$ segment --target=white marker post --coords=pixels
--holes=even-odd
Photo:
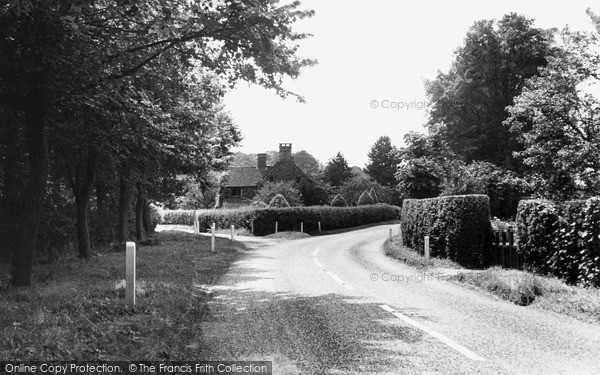
[[[392,228],[390,228],[389,231],[389,239],[391,242],[392,238]]]
[[[275,232],[277,235],[278,231],[278,223],[276,220],[275,225]]]
[[[234,226],[232,223],[231,228],[231,240],[234,240],[235,237],[234,232]]]
[[[251,225],[251,232],[253,235],[254,231],[254,223],[252,220]]]
[[[136,246],[135,242],[126,242],[126,292],[125,290],[126,305],[129,307],[135,307],[136,276]]]
[[[197,211],[194,211],[194,234],[199,234],[199,222],[197,214]]]
[[[301,222],[300,231],[302,233],[304,233],[303,228],[304,228],[303,223],[304,222]]]
[[[212,223],[211,230],[211,251],[214,252],[216,251],[215,241],[215,231],[216,227],[215,223]]]
[[[430,251],[429,236],[425,236],[424,241],[424,246],[425,258],[428,259],[430,258]]]
[[[318,225],[318,231],[321,232],[321,223],[319,220]]]

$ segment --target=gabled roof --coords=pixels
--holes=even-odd
[[[283,161],[279,160],[274,166],[270,168],[266,174],[264,176],[265,180],[266,179],[274,174],[276,174],[276,171],[281,168],[285,167],[285,165],[290,165],[296,170],[298,174],[307,178],[311,181],[313,180],[305,174],[292,160]]]
[[[228,171],[228,176],[224,186],[228,187],[253,187],[258,185],[263,179],[263,175],[259,169],[255,167],[230,167]]]

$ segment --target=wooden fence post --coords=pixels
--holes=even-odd
[[[321,232],[321,223],[319,220],[318,225],[318,231]]]
[[[194,214],[194,234],[199,234],[199,222],[197,214],[197,212],[195,209]]]
[[[254,234],[254,223],[255,222],[251,221],[251,234]]]
[[[135,242],[126,242],[126,289],[125,293],[126,301],[126,305],[129,307],[135,307],[136,297],[135,293],[136,291],[136,246]]]
[[[233,223],[231,226],[231,240],[234,240],[235,237],[234,232],[234,228],[235,230]]]
[[[211,230],[211,251],[214,252],[216,251],[216,246],[215,241],[216,243],[215,236],[216,224],[214,223],[212,223]]]
[[[429,236],[425,236],[424,241],[424,248],[425,258],[428,259],[430,258],[430,243],[429,243],[430,238]]]
[[[302,233],[304,233],[303,229],[304,230],[303,222],[301,222],[300,231]]]
[[[389,231],[389,239],[391,242],[392,238],[392,228],[390,228]]]
[[[279,233],[278,232],[278,221],[276,221],[275,224],[275,234]]]

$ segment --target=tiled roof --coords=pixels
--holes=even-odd
[[[263,177],[262,173],[258,168],[254,167],[231,167],[228,171],[228,176],[227,181],[225,184],[226,187],[245,187],[256,186],[262,181]]]

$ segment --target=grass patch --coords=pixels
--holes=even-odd
[[[358,230],[365,229],[377,226],[393,224],[400,224],[400,221],[396,220],[389,220],[391,221],[386,221],[374,223],[366,224],[358,226],[353,227],[336,229],[332,230],[325,230],[325,227],[321,232],[317,231],[311,231],[309,232],[311,236],[327,235],[343,233],[350,232]]]
[[[425,257],[414,250],[403,245],[400,236],[396,235],[390,240],[388,239],[384,244],[384,250],[385,254],[402,262],[410,266],[415,267],[421,270],[428,270],[438,268],[454,268],[459,269],[463,267],[448,259],[443,259],[434,257],[430,257],[430,259],[426,259]]]
[[[135,309],[126,308],[124,300],[125,252],[98,253],[88,261],[71,258],[62,259],[60,263],[37,265],[34,270],[34,285],[29,288],[6,288],[0,291],[0,358],[7,360],[167,360],[192,359],[187,346],[199,332],[199,321],[205,312],[208,296],[197,289],[198,285],[214,283],[228,268],[231,262],[237,257],[240,244],[224,239],[217,239],[218,253],[210,253],[210,238],[177,231],[165,231],[152,236],[151,246],[137,246],[137,301]]]
[[[530,305],[539,308],[571,316],[577,319],[593,323],[600,323],[600,289],[594,288],[585,288],[570,286],[557,279],[532,274],[525,271],[505,269],[494,267],[486,270],[460,273],[449,277],[448,280],[467,285],[486,291],[501,298],[522,306]]]
[[[264,238],[270,238],[289,239],[295,239],[311,237],[312,236],[306,233],[305,233],[290,231],[283,231],[285,232],[280,232],[264,236]]]

